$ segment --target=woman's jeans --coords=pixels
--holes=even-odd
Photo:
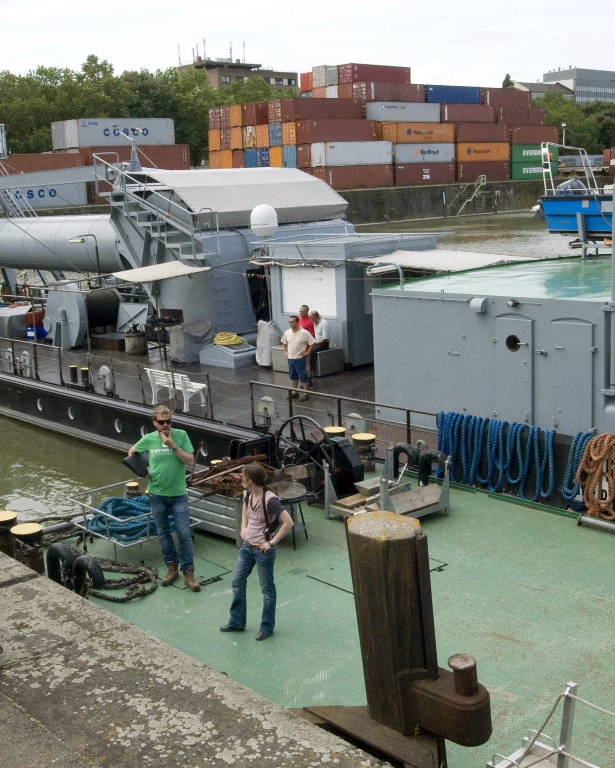
[[[193,558],[193,549],[192,532],[190,527],[188,499],[187,495],[170,497],[166,496],[150,495],[150,505],[158,533],[162,552],[165,563],[179,563],[182,571],[194,567]],[[179,557],[177,552],[170,528],[169,516],[172,516],[174,523],[179,545]]]
[[[233,599],[230,611],[229,625],[239,629],[244,629],[246,625],[247,602],[246,597],[246,581],[256,564],[257,567],[263,598],[263,608],[260,628],[260,632],[268,634],[274,631],[276,604],[276,589],[273,578],[274,564],[276,556],[276,547],[271,548],[268,552],[264,553],[257,548],[244,542],[239,552],[237,561],[232,574],[232,582]]]

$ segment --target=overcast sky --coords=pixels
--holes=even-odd
[[[546,71],[571,66],[599,69],[615,68],[615,39],[611,33],[615,12],[612,0],[596,0],[586,5],[576,0],[495,2],[485,0],[437,0],[433,2],[346,0],[265,0],[121,0],[0,0],[0,69],[23,75],[39,65],[76,68],[92,53],[111,62],[117,74],[126,69],[164,69],[178,64],[178,44],[183,64],[192,61],[192,49],[197,45],[202,56],[204,38],[210,58],[227,57],[232,41],[234,58],[242,58],[244,41],[247,61],[282,70],[304,72],[319,64],[366,63],[411,66],[411,82],[499,87],[507,71],[517,80],[540,80]]]

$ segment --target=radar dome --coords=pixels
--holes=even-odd
[[[262,204],[255,207],[252,211],[250,217],[250,227],[253,233],[258,237],[269,237],[273,235],[277,229],[278,225],[278,220],[276,210],[271,206],[266,204]]]

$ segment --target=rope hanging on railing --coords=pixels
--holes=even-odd
[[[450,470],[450,481],[470,485],[485,485],[492,492],[500,491],[505,481],[511,486],[518,486],[519,497],[527,501],[525,486],[532,469],[535,479],[535,492],[528,500],[535,501],[541,498],[548,498],[553,492],[555,479],[553,447],[555,431],[546,429],[543,433],[543,449],[541,454],[540,428],[517,423],[512,423],[453,412],[439,412],[438,417],[438,449],[451,457]],[[526,429],[530,429],[524,444],[523,437]]]
[[[146,495],[130,499],[119,497],[111,497],[104,500],[99,504],[98,509],[105,514],[94,514],[87,527],[93,532],[105,536],[109,535],[119,542],[131,542],[147,536],[147,518],[141,516],[150,513],[150,500]],[[153,515],[149,520],[149,532],[150,536],[158,535]],[[110,519],[104,515],[111,515],[117,518],[122,518],[121,522]],[[171,530],[174,530],[173,522],[170,518]]]
[[[576,474],[576,480],[583,488],[584,503],[587,508],[588,515],[610,521],[615,520],[615,512],[613,508],[613,501],[615,497],[615,434],[606,433],[591,438],[587,443]],[[604,481],[606,481],[606,498],[602,498],[604,490]]]
[[[594,432],[578,432],[574,437],[569,452],[568,459],[562,484],[562,495],[569,508],[575,511],[582,511],[586,508],[583,502],[575,501],[576,497],[581,493],[581,487],[579,483],[576,479],[577,472],[583,456],[586,447],[589,441],[594,437]]]

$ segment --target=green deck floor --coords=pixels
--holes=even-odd
[[[450,517],[434,515],[422,520],[434,569],[441,560],[447,567],[431,573],[439,664],[444,667],[450,654],[467,651],[477,658],[479,679],[491,691],[493,735],[489,744],[471,750],[448,744],[450,768],[482,767],[494,752],[509,754],[520,746],[521,737],[540,725],[552,703],[570,679],[579,685],[579,695],[611,711],[615,710],[615,597],[613,587],[613,535],[575,526],[575,520],[464,489],[452,489]],[[195,547],[197,576],[225,575],[196,594],[172,586],[129,605],[95,601],[146,631],[286,707],[335,704],[362,705],[365,701],[360,652],[342,521],[325,519],[321,509],[304,507],[309,538],[298,535],[296,552],[289,538],[279,547],[275,573],[278,592],[277,628],[272,638],[259,644],[254,640],[260,617],[261,599],[256,573],[250,578],[248,590],[248,631],[242,634],[221,634],[218,627],[227,621],[230,602],[230,573],[237,555],[234,542],[197,534]],[[615,721],[577,704],[573,753],[604,768],[615,764]],[[157,542],[144,547],[147,564],[161,563]],[[138,561],[138,549],[119,550],[118,558],[131,562]],[[97,541],[89,552],[108,555],[109,544]],[[547,733],[558,736],[561,709]]]

